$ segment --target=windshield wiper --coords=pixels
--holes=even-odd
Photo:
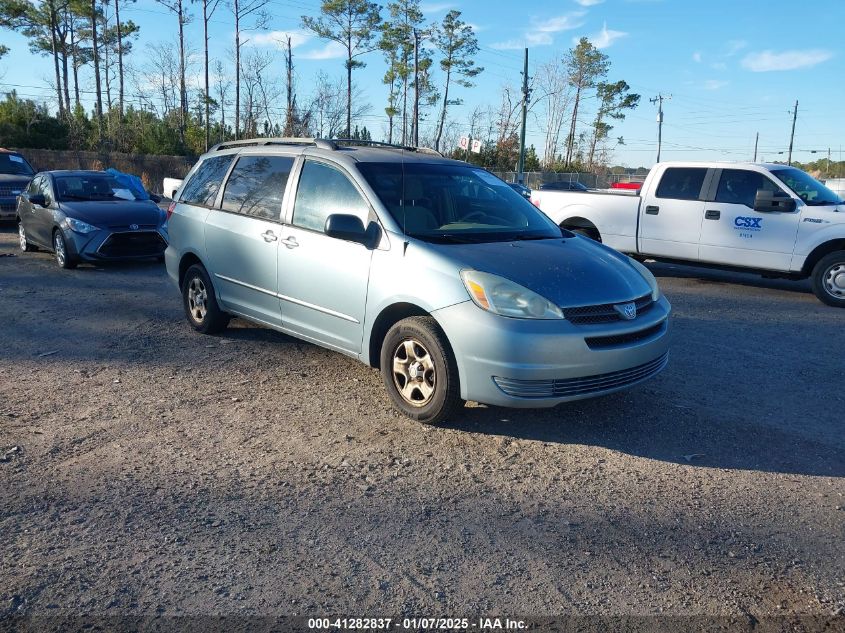
[[[510,237],[507,241],[518,241],[537,240],[560,239],[562,238],[557,236],[539,235],[532,235],[518,234]]]
[[[62,200],[66,200],[70,199],[84,201],[91,201],[90,197],[67,193],[62,195]]]

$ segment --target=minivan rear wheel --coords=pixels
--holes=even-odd
[[[389,330],[383,342],[380,357],[381,372],[388,392],[395,407],[406,416],[426,424],[436,424],[448,418],[461,403],[457,365],[445,334],[432,317],[409,317],[398,322]]]
[[[227,326],[231,317],[221,310],[217,302],[214,289],[206,270],[200,265],[196,264],[188,268],[183,279],[182,286],[183,304],[187,320],[193,329],[205,334],[213,334],[223,331]]]

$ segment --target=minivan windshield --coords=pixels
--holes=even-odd
[[[26,161],[23,157],[17,154],[4,152],[0,152],[0,174],[13,175],[32,176],[34,172],[30,165]]]
[[[793,167],[787,167],[780,169],[772,169],[771,172],[808,205],[812,206],[835,205],[843,203],[840,197],[804,171]]]
[[[561,238],[561,229],[506,183],[485,170],[470,165],[406,162],[359,163],[358,168],[388,211],[406,235],[427,241],[443,243],[471,243]]]

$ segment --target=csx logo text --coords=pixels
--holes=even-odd
[[[757,229],[761,229],[762,218],[744,217],[736,217],[734,222],[736,227],[744,228]]]

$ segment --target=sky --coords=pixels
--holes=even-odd
[[[792,0],[525,0],[519,3],[498,0],[422,1],[422,8],[428,20],[437,21],[454,8],[476,29],[480,48],[475,62],[485,68],[473,88],[457,88],[452,94],[464,103],[450,110],[450,118],[469,129],[468,116],[477,104],[498,104],[503,85],[520,85],[524,47],[529,48],[529,76],[541,64],[558,59],[584,35],[611,58],[610,81],[624,79],[642,98],[639,106],[613,128],[610,138],[623,137],[626,143],[611,150],[613,164],[651,167],[657,155],[657,107],[650,99],[665,95],[662,160],[752,160],[757,132],[759,136],[758,160],[786,160],[794,105],[799,102],[792,159],[807,162],[826,157],[829,149],[833,160],[845,159],[845,4],[845,0],[816,0],[799,5]],[[301,16],[318,14],[318,0],[269,0],[270,22],[268,31],[246,33],[246,49],[257,47],[276,55],[270,73],[283,77],[282,54],[277,42],[285,32],[292,34],[300,103],[320,69],[335,79],[344,76],[342,49],[307,34],[301,27]],[[51,96],[51,59],[30,54],[23,36],[0,30],[0,42],[12,50],[0,63],[0,91],[17,90],[20,95],[37,99]],[[176,17],[153,0],[122,1],[121,16],[140,24],[140,37],[131,56],[133,64],[143,65],[145,48],[155,43],[176,44]],[[380,52],[365,55],[366,68],[355,71],[356,82],[373,106],[362,121],[377,139],[385,132],[387,88],[381,82],[385,66]],[[230,59],[234,34],[231,12],[222,1],[211,23],[211,58]],[[199,4],[185,2],[195,18],[185,32],[195,65],[193,84],[200,85],[202,27]],[[544,121],[532,113],[528,121],[528,141],[542,150]],[[590,120],[590,101],[586,103],[584,121]],[[85,80],[90,90],[94,80],[86,74]]]

